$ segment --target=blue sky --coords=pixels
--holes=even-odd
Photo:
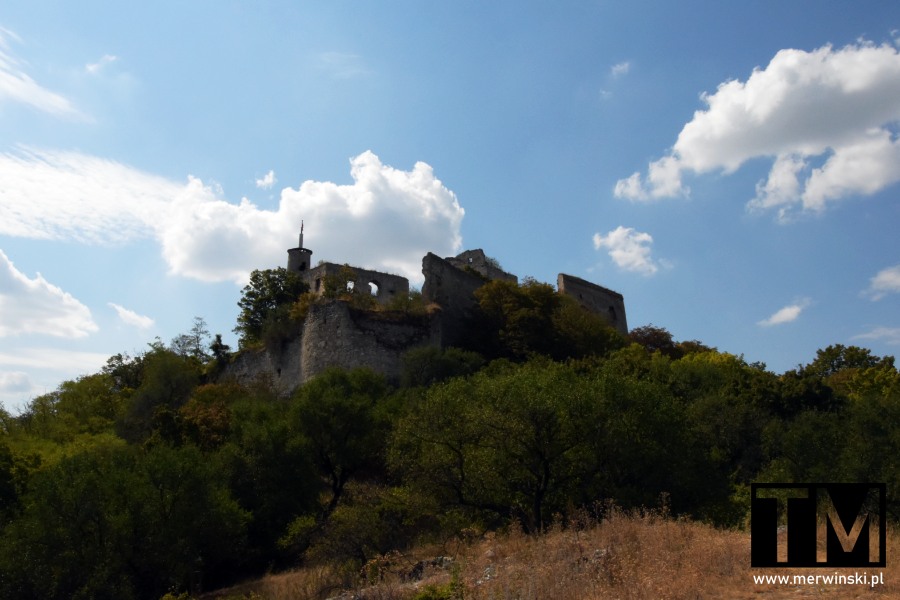
[[[0,401],[11,411],[68,378],[96,371],[112,353],[141,351],[157,336],[167,343],[201,316],[232,345],[240,289],[251,269],[282,266],[304,219],[306,246],[319,258],[403,274],[421,284],[420,259],[428,250],[445,256],[480,247],[511,272],[554,284],[559,271],[579,276],[623,293],[630,327],[651,323],[668,328],[678,340],[695,339],[781,372],[813,359],[816,349],[840,342],[894,355],[900,347],[900,141],[900,4],[889,2],[264,2],[213,1],[130,3],[11,0],[0,7]]]

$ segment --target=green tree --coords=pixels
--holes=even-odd
[[[652,323],[647,325],[631,329],[628,334],[628,338],[633,342],[641,345],[650,353],[658,352],[675,359],[680,358],[682,354],[682,350],[677,345],[672,335],[669,331],[662,327],[654,326]]]
[[[251,273],[249,283],[243,288],[241,298],[238,302],[240,311],[234,331],[240,336],[240,345],[243,346],[263,341],[265,330],[270,330],[287,327],[291,321],[289,314],[291,306],[308,288],[299,275],[280,267],[275,269],[255,270]]]
[[[474,349],[490,357],[505,357],[521,360],[535,354],[549,356],[559,360],[594,355],[604,355],[625,344],[621,336],[610,327],[603,317],[586,310],[574,299],[558,294],[552,286],[527,277],[521,285],[505,280],[491,280],[474,292],[480,309],[472,330]]]
[[[160,446],[143,455],[138,449],[118,444],[71,456],[34,476],[31,488],[23,499],[23,514],[6,528],[0,540],[0,596],[12,598],[157,598],[169,589],[191,590],[203,576],[213,585],[224,582],[241,554],[244,514],[231,499],[211,465],[193,448],[174,449]]]
[[[181,356],[161,346],[156,346],[142,357],[142,382],[129,400],[116,427],[118,433],[124,438],[133,442],[144,441],[155,431],[163,440],[174,441],[180,439],[177,420],[178,410],[186,403],[194,389],[200,383],[200,365],[189,357]]]
[[[449,509],[456,507],[495,519],[514,517],[528,530],[539,531],[548,524],[553,513],[565,511],[596,471],[596,457],[591,451],[591,439],[600,433],[597,405],[586,391],[586,381],[577,377],[572,368],[543,361],[532,361],[524,365],[495,372],[482,371],[467,379],[453,379],[429,389],[426,395],[397,426],[390,453],[392,467],[422,493],[434,495]]]
[[[181,334],[175,337],[171,342],[170,347],[175,353],[186,357],[190,357],[202,364],[208,362],[211,357],[207,350],[209,344],[210,334],[205,320],[201,317],[194,317],[192,328],[187,334]]]
[[[386,403],[388,389],[383,377],[367,369],[343,370],[332,367],[302,386],[296,393],[293,404],[292,418],[298,430],[306,438],[310,455],[317,471],[329,487],[330,496],[322,511],[326,518],[336,507],[350,478],[365,471],[376,472],[383,470],[383,456],[389,425]]]
[[[242,397],[227,404],[231,419],[227,442],[218,447],[212,460],[218,465],[223,478],[228,482],[233,496],[250,516],[247,531],[248,541],[244,564],[251,572],[260,573],[273,567],[286,567],[296,561],[296,548],[283,546],[277,542],[287,534],[289,524],[305,515],[315,515],[318,509],[318,499],[323,490],[320,478],[314,470],[306,441],[291,421],[289,404],[261,389],[250,389]]]
[[[441,349],[433,346],[428,346],[411,350],[404,354],[401,384],[405,387],[421,386],[426,387],[453,377],[469,375],[475,372],[483,366],[484,358],[477,353],[456,348]]]

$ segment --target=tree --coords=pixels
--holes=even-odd
[[[816,357],[812,362],[801,369],[801,375],[812,375],[825,379],[847,369],[863,369],[883,365],[893,366],[894,357],[880,357],[872,355],[870,350],[855,346],[847,346],[836,344],[817,350]]]
[[[130,398],[117,425],[117,431],[123,438],[133,442],[146,440],[155,430],[163,439],[171,441],[179,439],[180,435],[177,424],[178,410],[186,403],[194,389],[200,383],[200,368],[195,360],[177,354],[161,346],[154,346],[154,349],[143,356],[143,375],[141,385]]]
[[[194,317],[193,325],[189,333],[176,336],[172,341],[170,346],[173,351],[182,356],[190,357],[196,360],[202,364],[207,362],[210,358],[207,348],[209,343],[210,334],[205,320],[201,317]]]
[[[302,386],[296,394],[293,409],[293,422],[308,441],[309,451],[316,468],[330,489],[330,498],[323,510],[326,517],[335,509],[350,478],[364,470],[377,470],[383,467],[380,463],[389,425],[381,405],[387,394],[387,387],[383,377],[367,369],[344,370],[333,368],[327,370]]]
[[[23,500],[23,515],[4,530],[0,543],[0,598],[111,598],[156,599],[168,590],[194,590],[202,577],[214,585],[227,579],[241,555],[244,525],[247,515],[234,503],[214,467],[194,447],[173,448],[158,446],[146,452],[120,443],[74,455],[35,475],[30,490]]]
[[[482,367],[484,363],[483,357],[476,353],[452,347],[443,349],[431,346],[410,350],[404,354],[401,382],[404,387],[429,386],[452,377],[470,375]]]
[[[635,328],[628,332],[628,336],[631,341],[639,344],[644,347],[650,353],[659,352],[671,358],[680,358],[682,352],[677,346],[671,333],[664,328],[655,326],[651,324]]]
[[[593,439],[601,433],[596,404],[587,390],[588,380],[577,377],[573,368],[543,360],[532,361],[497,373],[482,371],[466,379],[458,378],[430,388],[425,396],[398,425],[392,441],[390,458],[393,468],[422,493],[436,496],[446,509],[459,508],[484,514],[496,522],[514,516],[528,531],[539,531],[548,525],[554,513],[565,511],[570,504],[577,503],[579,487],[588,486],[587,480],[596,475],[596,456],[591,451]]]
[[[221,365],[227,362],[229,353],[231,349],[231,347],[223,342],[221,334],[216,334],[214,339],[209,347],[217,364]]]
[[[240,337],[241,346],[262,341],[266,329],[284,325],[289,319],[290,306],[309,288],[298,274],[287,271],[283,266],[275,269],[255,270],[251,273],[248,285],[243,288],[241,298],[237,303],[241,310],[234,330]]]
[[[558,360],[605,354],[623,345],[624,341],[608,324],[603,317],[586,310],[575,300],[557,293],[550,285],[526,277],[521,285],[505,280],[492,280],[474,292],[479,306],[479,316],[474,327],[475,349],[491,357],[505,357],[522,360],[534,354],[549,356]]]

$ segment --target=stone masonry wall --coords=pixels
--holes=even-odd
[[[257,348],[245,349],[235,355],[232,362],[226,366],[219,378],[221,380],[233,380],[242,385],[262,384],[271,386],[280,396],[289,396],[303,381],[301,360],[302,336],[299,336],[274,351],[264,348]]]
[[[616,292],[574,276],[559,273],[557,281],[557,288],[559,293],[568,295],[579,301],[585,308],[606,318],[609,323],[623,335],[627,335],[628,331],[623,295]]]
[[[370,282],[377,287],[376,300],[381,304],[386,304],[393,298],[398,296],[403,297],[409,295],[409,281],[405,277],[354,267],[348,267],[354,273],[353,284],[355,289],[368,291]],[[333,263],[323,263],[307,271],[300,273],[312,292],[320,294],[324,291],[324,277],[339,275],[346,266]]]
[[[423,259],[422,269],[425,279],[422,289],[423,298],[428,302],[437,303],[441,308],[441,343],[445,347],[458,345],[477,304],[473,293],[485,283],[485,279],[479,275],[459,269],[450,262],[429,252]]]
[[[409,349],[429,345],[439,345],[438,330],[429,318],[417,323],[389,319],[393,313],[373,313],[367,314],[352,310],[345,302],[331,302],[326,304],[312,306],[304,325],[302,350],[300,360],[302,364],[302,383],[329,367],[335,366],[350,369],[358,367],[367,367],[385,375],[390,380],[399,380],[402,364],[401,356]]]
[[[455,257],[449,257],[445,258],[450,264],[462,270],[471,269],[491,280],[503,280],[518,283],[518,278],[514,275],[506,272],[496,266],[493,262],[489,261],[487,257],[482,249],[466,250]]]
[[[402,368],[402,354],[413,348],[430,345],[440,346],[440,316],[412,318],[396,313],[354,311],[345,302],[333,301],[323,304],[312,305],[303,326],[300,336],[276,349],[256,348],[242,350],[223,371],[220,380],[234,380],[243,385],[250,385],[260,382],[270,384],[280,395],[287,396],[303,383],[330,367],[352,368],[367,367],[384,375],[390,381],[399,380]]]

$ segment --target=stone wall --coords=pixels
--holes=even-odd
[[[422,293],[426,302],[435,303],[441,307],[441,342],[444,347],[459,345],[473,315],[477,302],[474,296],[475,291],[487,281],[480,275],[457,268],[449,260],[441,258],[429,252],[423,259],[422,271],[425,277]]]
[[[479,248],[445,260],[429,252],[422,260],[422,271],[425,279],[422,292],[425,301],[441,306],[436,313],[418,318],[389,311],[361,311],[353,309],[345,302],[335,301],[311,305],[299,336],[276,349],[247,349],[240,352],[224,370],[220,379],[233,379],[245,385],[260,381],[268,382],[281,394],[288,395],[306,381],[330,367],[352,368],[368,367],[395,381],[401,376],[403,354],[413,348],[431,346],[442,348],[463,345],[465,335],[470,331],[477,306],[474,292],[492,278],[517,282],[517,277],[498,269]],[[623,295],[572,275],[559,274],[557,282],[558,292],[572,297],[588,310],[604,316],[615,329],[624,334],[628,332]],[[402,277],[353,267],[353,286],[367,291],[370,282],[378,286],[376,299],[384,305],[398,295],[409,296],[409,281]],[[301,273],[314,292],[323,293],[324,277],[341,274],[344,265],[324,263]]]
[[[303,365],[301,383],[332,366],[345,368],[368,367],[394,381],[400,378],[403,353],[413,348],[429,345],[439,345],[438,330],[430,318],[410,319],[398,313],[384,312],[366,312],[353,310],[345,302],[331,302],[312,306],[304,324],[301,360]]]
[[[346,302],[332,301],[311,306],[299,336],[276,349],[256,348],[242,350],[223,371],[220,380],[233,380],[245,386],[260,382],[269,384],[281,395],[287,396],[303,383],[330,367],[352,368],[367,367],[382,374],[390,381],[397,382],[402,374],[402,356],[407,350],[428,345],[440,346],[440,316],[414,317],[395,312],[370,312],[351,309]]]
[[[302,351],[302,335],[276,349],[256,348],[244,349],[234,355],[232,362],[227,365],[219,376],[219,380],[232,380],[242,385],[249,386],[260,384],[269,386],[280,395],[288,396],[303,382],[301,357]]]
[[[471,269],[482,275],[490,280],[504,280],[518,283],[518,278],[514,275],[506,272],[499,268],[494,262],[489,260],[482,249],[466,250],[455,257],[448,257],[444,259],[455,267],[462,270]]]
[[[326,277],[340,276],[342,272],[348,268],[353,272],[352,282],[354,289],[374,292],[375,299],[381,304],[386,304],[398,296],[403,297],[409,295],[409,282],[405,277],[333,263],[326,262],[300,274],[309,286],[310,290],[320,295],[324,290],[324,282]]]
[[[628,330],[623,296],[617,292],[592,283],[577,277],[560,273],[557,280],[557,289],[559,293],[567,295],[579,301],[585,308],[606,318],[609,323],[623,335],[627,335]]]

